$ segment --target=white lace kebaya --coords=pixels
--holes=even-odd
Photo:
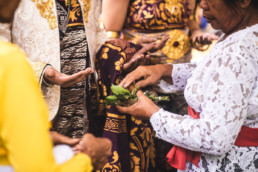
[[[184,90],[184,94],[187,102],[195,111],[200,113],[200,119],[194,119],[187,115],[183,116],[168,112],[161,109],[157,112],[153,114],[150,120],[153,127],[156,132],[156,136],[171,143],[187,149],[202,152],[201,158],[199,162],[199,168],[188,161],[186,165],[186,171],[206,171],[210,172],[221,171],[231,171],[258,172],[258,147],[239,147],[234,144],[242,125],[252,128],[258,128],[258,24],[252,26],[229,35],[225,40],[220,39],[207,56],[198,64],[177,64],[173,65],[172,77],[174,85],[169,85],[163,81],[161,85],[163,89],[172,90]]]

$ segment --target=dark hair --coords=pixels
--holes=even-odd
[[[225,0],[225,3],[234,10],[238,10],[238,6],[237,3],[241,0]],[[251,0],[251,4],[254,9],[258,9],[258,0]]]

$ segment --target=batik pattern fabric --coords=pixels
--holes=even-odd
[[[155,31],[161,31],[169,29],[183,28],[187,25],[191,11],[188,4],[187,0],[130,0],[130,3],[126,20],[126,28],[132,28],[140,30],[144,32]]]
[[[105,165],[101,171],[105,172],[109,171],[116,172],[121,171],[125,172],[130,171],[153,171],[155,166],[154,156],[155,158],[154,149],[154,134],[149,121],[138,120],[128,115],[119,113],[113,105],[105,107],[104,101],[107,96],[111,94],[111,85],[113,84],[117,85],[126,74],[122,68],[124,63],[133,56],[134,53],[141,48],[141,47],[127,41],[119,39],[106,42],[101,48],[97,54],[97,65],[99,93],[99,99],[104,111],[106,111],[106,119],[103,136],[112,140],[112,155],[109,159],[109,162]]]
[[[149,54],[151,58],[151,64],[172,64],[185,63],[190,62],[191,58],[191,49],[190,40],[188,35],[188,31],[187,27],[190,19],[191,11],[190,6],[187,0],[131,0],[129,4],[128,12],[127,17],[123,31],[123,39],[131,41],[136,42],[143,37],[149,37],[156,38],[158,43],[166,34],[170,37],[163,48],[154,52],[150,52]],[[183,114],[187,113],[187,104],[185,100],[182,92],[166,91],[160,88],[159,83],[155,84],[155,89],[160,95],[165,94],[169,95],[172,103],[170,103],[168,107],[166,103],[159,104],[167,110],[178,113]]]
[[[74,0],[68,1],[68,5],[64,0],[56,0],[57,7],[58,21],[60,36],[60,45],[61,72],[70,75],[83,70],[90,66],[90,64],[87,41],[85,31],[81,9],[78,0]],[[89,109],[85,107],[90,107],[90,102],[88,97],[87,99],[87,94],[90,94],[89,89],[91,88],[92,80],[95,79],[91,76],[86,79],[72,86],[65,88],[61,87],[61,91],[60,106],[57,114],[53,121],[53,129],[62,134],[71,137],[76,138],[80,138],[88,131],[89,127]]]

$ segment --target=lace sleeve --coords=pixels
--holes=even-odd
[[[179,146],[192,150],[218,155],[227,152],[234,143],[240,129],[246,119],[248,108],[248,98],[250,95],[255,84],[256,75],[255,66],[249,61],[241,57],[249,55],[242,53],[241,56],[234,56],[233,53],[228,53],[216,60],[213,71],[214,73],[212,77],[205,79],[209,81],[201,88],[203,99],[200,104],[201,106],[200,119],[194,119],[187,116],[182,116],[165,111],[161,109],[151,117],[151,122],[156,133],[157,137]],[[197,94],[192,91],[188,94]],[[195,86],[198,81],[195,81]]]
[[[196,65],[197,64],[189,63],[183,63],[181,64],[173,64],[173,69],[172,73],[173,85],[170,84],[163,80],[161,80],[160,85],[160,86],[163,90],[170,91],[180,91],[184,89],[186,85],[187,81],[187,80],[191,75],[192,71],[195,69]]]

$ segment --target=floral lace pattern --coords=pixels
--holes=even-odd
[[[174,86],[167,86],[167,89],[184,89],[184,94],[187,102],[194,110],[200,113],[200,119],[193,119],[187,115],[181,116],[165,111],[161,109],[151,117],[151,122],[156,133],[156,136],[176,145],[192,150],[199,151],[203,153],[199,164],[199,168],[188,162],[185,171],[258,171],[258,147],[240,147],[233,145],[236,139],[242,125],[254,128],[258,128],[258,35],[258,24],[237,32],[229,36],[224,40],[220,39],[219,41],[207,56],[193,69],[195,65],[187,64],[178,64],[174,65],[172,74]]]

